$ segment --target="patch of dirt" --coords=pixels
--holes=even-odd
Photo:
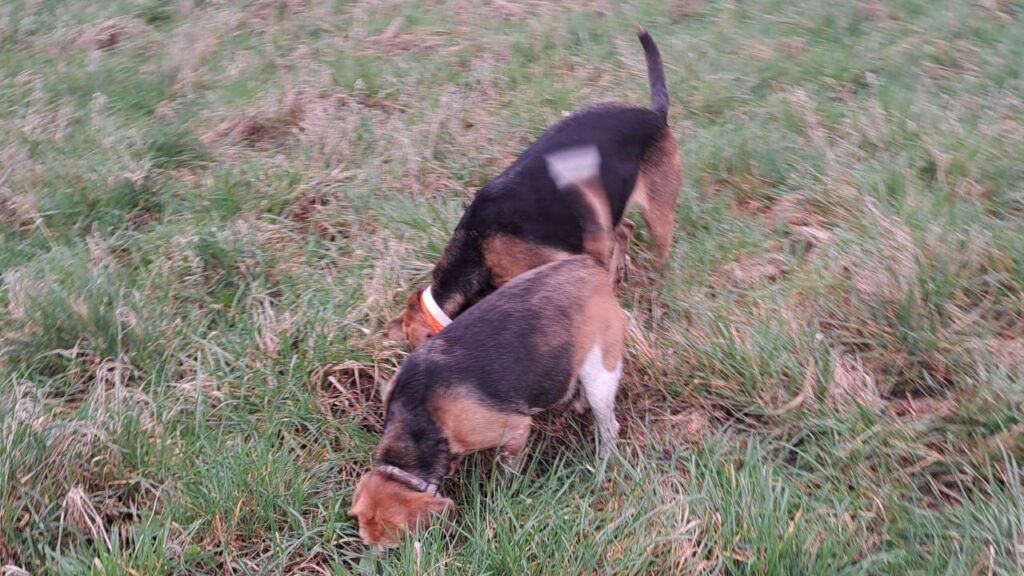
[[[804,38],[798,37],[788,37],[779,39],[775,43],[775,48],[777,52],[787,56],[800,56],[807,52],[807,42]]]
[[[1024,10],[1024,5],[1022,5],[1016,0],[980,0],[975,4],[984,10],[987,16],[1005,22],[1009,22],[1013,21],[1015,16],[1019,16]]]
[[[204,144],[209,144],[215,141],[227,139],[243,143],[251,147],[258,148],[269,147],[295,131],[304,117],[307,96],[301,92],[286,94],[277,105],[268,110],[254,111],[227,119],[201,138]]]
[[[763,214],[771,207],[772,199],[769,195],[772,189],[777,186],[776,182],[748,172],[743,174],[731,175],[715,178],[712,186],[715,193],[723,193],[731,195],[734,199],[734,208],[741,213],[750,214]],[[757,49],[751,47],[751,51]],[[767,53],[766,58],[771,56]]]
[[[996,362],[1000,367],[1008,372],[1014,372],[1024,368],[1024,338],[994,338],[989,340],[989,348]]]
[[[38,212],[35,209],[35,200],[30,194],[11,194],[10,196],[0,195],[0,223],[9,226],[13,229],[25,229],[34,226],[39,220]]]
[[[855,355],[833,352],[831,361],[832,369],[829,380],[829,384],[825,394],[825,400],[832,408],[842,412],[850,412],[862,406],[878,410],[882,405],[882,394],[874,376],[865,366],[861,359]]]
[[[886,403],[886,409],[889,414],[904,421],[914,422],[923,420],[943,418],[952,413],[956,406],[955,400],[942,398],[913,397],[909,395],[907,397],[890,400]]]
[[[755,199],[748,196],[755,194],[758,186],[763,187],[765,182],[754,177],[749,178],[729,179],[728,184],[739,191],[743,197],[735,202],[733,209],[742,215],[759,219],[778,229],[784,229],[792,239],[802,242],[807,249],[821,246],[831,242],[833,235],[821,218],[812,213],[804,204],[809,194],[805,192],[795,192],[774,200],[761,198]]]
[[[868,0],[859,4],[858,9],[863,18],[869,21],[883,23],[892,21],[897,19],[897,13],[884,3],[876,0]]]
[[[805,242],[809,248],[823,245],[829,243],[832,239],[832,234],[820,219],[803,206],[803,202],[807,197],[807,193],[798,192],[783,197],[773,204],[765,215],[774,225],[784,227],[792,236]]]
[[[341,222],[332,213],[336,211],[338,207],[334,198],[326,192],[324,186],[308,186],[300,189],[292,203],[288,215],[289,219],[296,224],[326,240],[334,242],[349,237],[351,230],[347,222]]]
[[[330,116],[330,112],[349,106],[355,106],[380,111],[386,114],[405,112],[406,108],[373,95],[367,95],[357,98],[342,94],[325,96],[311,90],[299,89],[286,94],[262,109],[243,113],[224,120],[200,138],[205,145],[224,140],[238,142],[255,149],[266,150],[310,130],[320,130],[323,119]]]
[[[767,61],[777,57],[772,47],[765,42],[759,40],[751,39],[744,42],[741,49],[743,53],[758,60]]]
[[[363,45],[366,49],[392,55],[397,55],[407,53],[421,53],[433,51],[442,43],[443,37],[439,35],[426,33],[421,31],[413,32],[401,32],[402,18],[395,18],[381,34],[366,39]]]
[[[669,10],[669,14],[673,22],[679,23],[684,21],[699,13],[703,8],[705,4],[703,0],[681,0],[674,3]]]
[[[659,418],[652,423],[652,435],[657,442],[665,447],[676,446],[680,444],[698,444],[713,431],[712,420],[705,411],[698,409],[692,409],[672,415]]]
[[[789,269],[789,265],[784,257],[778,254],[765,254],[751,257],[744,257],[739,260],[724,267],[717,275],[742,286],[750,286],[775,282],[785,276]]]
[[[140,36],[152,29],[141,21],[134,18],[121,17],[107,20],[96,24],[84,26],[73,33],[71,42],[74,48],[100,51],[111,50],[119,46],[129,39]]]
[[[553,14],[562,8],[562,4],[548,0],[489,0],[486,4],[490,11],[506,19],[514,19],[548,13]],[[607,0],[581,0],[572,4],[573,9],[587,11],[602,14],[610,14],[610,6]],[[458,2],[452,11],[459,12],[463,3],[468,7],[475,7],[480,3],[474,2]]]
[[[376,366],[362,364],[355,361],[347,361],[342,363],[328,365],[318,368],[310,375],[309,382],[318,395],[319,403],[324,413],[338,419],[347,418],[357,423],[366,430],[376,433],[382,429],[381,377]]]

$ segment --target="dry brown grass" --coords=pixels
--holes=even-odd
[[[152,41],[155,37],[153,29],[137,18],[129,17],[119,17],[106,20],[96,24],[89,24],[73,30],[70,34],[70,43],[74,48],[89,50],[110,50],[120,47],[126,43],[144,41]]]
[[[356,422],[361,426],[375,432],[381,430],[382,420],[381,410],[384,388],[389,379],[382,376],[380,367],[376,364],[368,366],[354,361],[318,367],[310,376],[309,381],[319,397],[319,403],[324,413],[334,418],[345,418]]]
[[[866,369],[862,361],[854,355],[833,352],[831,360],[831,374],[825,394],[825,401],[836,410],[849,411],[864,407],[870,409],[877,409],[881,407],[884,391],[879,389],[875,376]]]

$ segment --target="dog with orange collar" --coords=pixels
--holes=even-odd
[[[533,415],[567,403],[580,391],[595,416],[599,433],[598,455],[604,457],[616,442],[619,426],[614,413],[615,394],[622,371],[626,316],[617,301],[608,271],[611,215],[598,171],[602,161],[595,146],[552,152],[545,159],[557,187],[573,200],[580,218],[585,253],[559,259],[518,276],[462,314],[407,358],[385,392],[385,419],[381,442],[374,454],[375,467],[357,483],[349,514],[358,519],[360,536],[366,544],[382,549],[419,524],[425,524],[454,506],[438,492],[443,479],[466,453],[500,447],[502,463],[516,468],[527,442]]]
[[[610,211],[610,223],[615,232],[609,273],[619,278],[634,225],[623,216],[632,205],[638,207],[650,232],[657,264],[664,262],[670,246],[682,169],[679,147],[667,123],[669,99],[660,52],[651,37],[640,28],[639,37],[645,53],[651,93],[650,108],[621,104],[602,104],[579,111],[548,129],[510,166],[481,189],[463,215],[433,271],[430,286],[410,294],[403,313],[389,324],[388,335],[396,341],[405,337],[415,349],[480,300],[520,274],[550,262],[585,252],[585,239],[573,197],[562,194],[546,170],[544,157],[554,151],[584,144],[596,144],[602,159],[600,179]]]

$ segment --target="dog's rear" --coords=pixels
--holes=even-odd
[[[671,242],[678,195],[682,180],[682,160],[678,145],[667,123],[669,104],[670,100],[660,51],[651,36],[642,28],[638,28],[638,36],[645,53],[650,91],[650,110],[659,115],[665,125],[664,131],[647,147],[629,204],[639,207],[650,233],[654,250],[655,262],[660,266],[666,261]],[[632,226],[625,221],[617,230],[617,240],[612,260],[613,270],[620,269],[624,264],[626,250],[632,231]]]

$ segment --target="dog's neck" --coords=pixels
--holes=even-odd
[[[476,234],[456,230],[441,256],[432,273],[431,293],[440,308],[452,319],[471,306],[492,290],[489,274],[485,264],[479,238]]]
[[[382,464],[377,466],[378,471],[385,474],[409,488],[418,492],[426,493],[432,496],[436,496],[438,492],[439,487],[438,483],[426,480],[395,466]]]
[[[375,453],[375,463],[379,466],[391,466],[402,470],[428,484],[439,485],[446,474],[454,457],[450,449],[448,441],[441,429],[423,408],[423,402],[419,399],[397,398],[393,396],[389,402],[381,442]],[[423,387],[412,387],[411,393],[418,396]],[[405,409],[406,404],[416,406],[416,410]]]

